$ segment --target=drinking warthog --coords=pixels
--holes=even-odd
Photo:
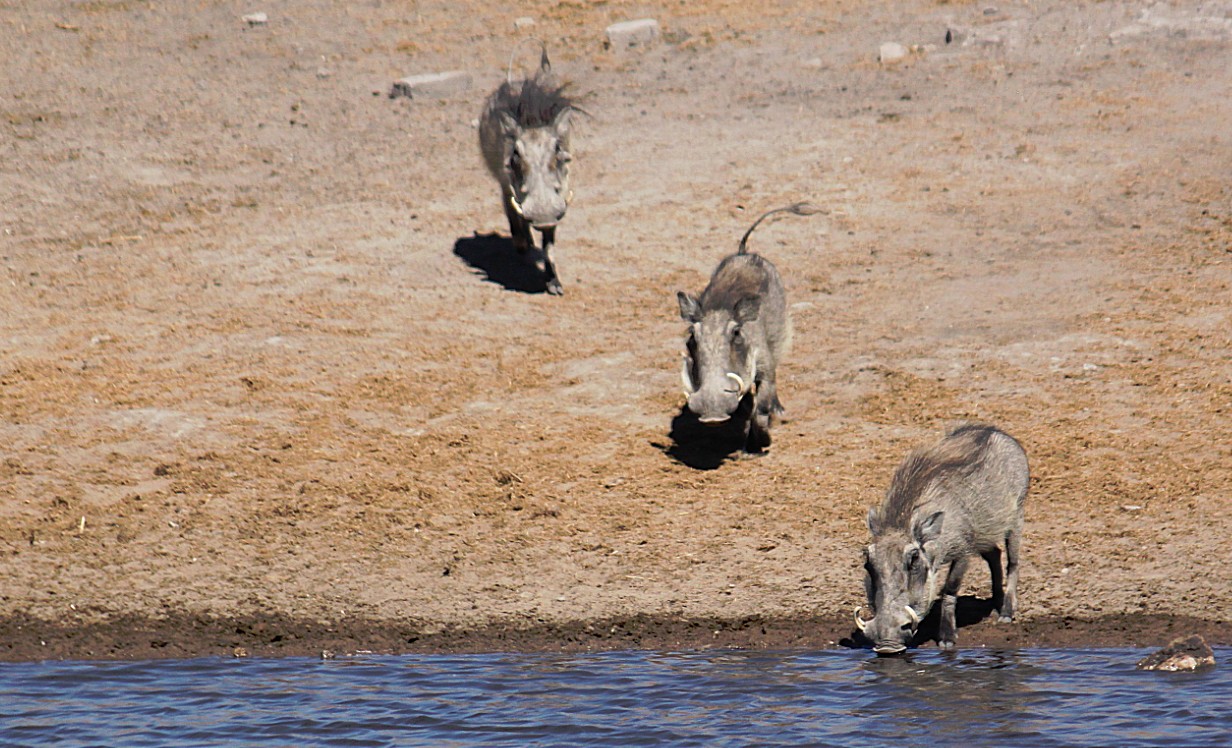
[[[559,296],[563,292],[550,251],[555,239],[556,225],[563,219],[573,194],[569,184],[570,142],[570,122],[574,112],[581,111],[565,92],[567,86],[556,82],[550,72],[550,63],[546,51],[542,52],[540,68],[533,76],[517,81],[508,79],[488,97],[479,124],[479,141],[487,168],[500,184],[502,204],[510,225],[512,242],[519,255],[524,254],[535,245],[530,229],[534,228],[542,234],[545,285],[548,293]]]
[[[1029,479],[1027,457],[1018,441],[993,426],[966,424],[953,429],[938,444],[913,451],[895,472],[882,507],[869,508],[868,523],[873,542],[864,551],[865,587],[869,607],[875,612],[873,620],[863,620],[857,607],[854,621],[879,654],[896,654],[905,650],[938,596],[937,576],[942,566],[950,565],[940,593],[941,604],[938,643],[943,649],[955,647],[957,594],[971,555],[978,554],[987,562],[991,573],[992,603],[1004,623],[1014,618],[1025,501]],[[1005,546],[1008,587],[1002,590],[1001,545]]]
[[[683,292],[676,293],[681,316],[689,325],[681,376],[689,409],[705,424],[726,423],[748,397],[752,400],[745,429],[745,454],[759,454],[770,445],[769,429],[773,418],[785,413],[776,392],[776,369],[790,342],[791,331],[783,283],[773,263],[759,255],[746,253],[747,240],[757,226],[769,215],[782,212],[810,216],[818,210],[805,202],[767,212],[757,219],[743,236],[737,252],[721,261],[699,298]]]

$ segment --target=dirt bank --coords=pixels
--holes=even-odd
[[[1231,645],[1232,325],[1232,136],[1232,6],[1225,2],[780,2],[758,5],[711,0],[665,9],[630,3],[531,2],[508,12],[479,3],[375,1],[364,4],[263,2],[267,25],[246,25],[244,3],[0,3],[0,551],[0,658],[142,656],[247,647],[258,652],[583,646],[828,645],[850,635],[848,613],[862,598],[857,550],[868,535],[863,519],[904,454],[962,418],[995,422],[1024,443],[1033,464],[1018,624],[965,626],[959,644],[1157,645],[1190,630]],[[699,441],[679,414],[677,289],[697,289],[758,213],[805,198],[828,213],[763,225],[751,243],[783,271],[797,334],[778,386],[791,416],[765,458],[734,461],[726,441]],[[539,35],[592,113],[575,134],[576,199],[557,236],[564,297],[541,294],[511,252],[495,188],[480,164],[473,120],[516,48],[530,65]],[[453,68],[473,73],[474,88],[441,101],[386,97],[396,77]],[[663,24],[663,43],[642,53],[604,50],[604,26],[648,14]],[[882,41],[910,46],[909,57],[889,67],[877,61]],[[964,593],[986,597],[987,572],[972,568]],[[534,28],[515,32],[514,17],[534,16]]]

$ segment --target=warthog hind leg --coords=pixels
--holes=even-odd
[[[999,606],[1000,622],[1011,622],[1016,615],[1017,603],[1017,588],[1022,535],[1021,522],[1017,527],[1008,533],[1006,539],[1006,568],[1007,584],[1002,605]]]
[[[999,617],[1005,600],[1003,571],[1001,564],[1001,552],[999,548],[995,547],[980,554],[989,566],[991,582],[991,601],[994,614]]]

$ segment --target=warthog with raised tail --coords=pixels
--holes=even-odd
[[[757,226],[769,215],[782,212],[810,216],[818,210],[805,202],[767,212],[757,219],[743,236],[737,252],[721,261],[699,298],[680,291],[677,295],[681,318],[689,324],[681,376],[689,409],[705,424],[727,423],[747,398],[752,400],[745,429],[745,454],[762,453],[770,444],[769,430],[772,420],[785,412],[776,391],[776,369],[790,342],[791,328],[787,312],[785,290],[779,273],[769,259],[747,252],[747,240]]]
[[[1022,446],[1012,437],[993,426],[965,424],[952,430],[938,444],[913,451],[896,470],[882,506],[869,509],[868,524],[873,540],[864,553],[865,589],[874,617],[865,621],[857,608],[854,621],[879,654],[902,653],[915,637],[921,621],[938,598],[937,577],[943,566],[949,566],[940,594],[940,622],[937,640],[942,649],[955,647],[957,594],[971,555],[980,554],[991,571],[992,603],[1002,622],[1012,621],[1017,609],[1016,597],[1025,501],[1029,480],[1028,462]],[[1001,546],[1005,549],[1008,586],[1002,589]]]
[[[479,124],[479,140],[487,168],[500,184],[502,204],[510,225],[512,242],[519,255],[524,254],[534,246],[531,227],[542,234],[545,285],[548,293],[559,296],[563,292],[550,251],[554,243],[557,224],[563,219],[573,195],[569,182],[571,117],[579,110],[572,98],[565,94],[566,85],[556,82],[550,71],[551,66],[546,51],[542,52],[540,68],[533,76],[516,81],[508,79],[488,97]]]

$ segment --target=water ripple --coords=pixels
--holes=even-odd
[[[49,662],[0,665],[0,734],[6,744],[71,746],[308,745],[331,746],[631,746],[868,745],[895,742],[1003,746],[1084,746],[1227,745],[1232,725],[1232,679],[1226,666],[1194,674],[1145,673],[1133,669],[1143,650],[918,651],[901,658],[877,658],[855,651],[796,651],[620,652],[574,655],[512,654],[439,656],[368,656],[325,661],[296,658],[261,660],[209,659],[137,662]],[[1216,659],[1226,663],[1232,651],[1221,649]]]

